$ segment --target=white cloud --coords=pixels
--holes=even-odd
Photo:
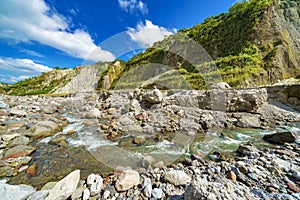
[[[42,0],[28,0],[24,1],[14,0],[2,0],[0,10],[0,38],[17,42],[26,42],[35,41],[48,46],[55,48],[64,52],[71,56],[84,59],[88,57],[94,61],[110,61],[115,59],[114,55],[107,51],[105,51],[96,46],[89,33],[85,32],[84,30],[78,29],[71,33],[67,19],[50,9],[50,7]],[[91,52],[95,52],[92,57],[90,54]]]
[[[28,55],[38,57],[40,58],[45,57],[39,53],[38,52],[26,49],[20,49],[20,52],[25,53]]]
[[[129,28],[129,30],[127,32],[132,40],[139,43],[143,48],[147,47],[152,46],[155,42],[163,40],[165,37],[173,34],[173,32],[168,31],[166,28],[155,25],[150,21],[146,19],[145,24],[139,22],[136,28]]]
[[[141,13],[145,15],[146,14],[148,13],[148,9],[146,4],[142,1],[132,0],[118,0],[118,1],[120,8],[121,8],[127,12],[133,13],[134,12],[137,10],[141,12]]]
[[[53,69],[49,67],[41,64],[36,63],[32,60],[28,59],[10,58],[6,57],[2,57],[1,59],[0,57],[0,71],[5,71],[5,76],[6,77],[2,76],[1,81],[4,82],[15,82],[34,76],[38,75],[43,72],[47,72]]]

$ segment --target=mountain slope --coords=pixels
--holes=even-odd
[[[201,24],[196,25],[193,28],[181,30],[177,35],[181,34],[187,36],[201,44],[215,62],[204,62],[202,67],[206,67],[212,64],[216,65],[223,79],[232,86],[237,87],[249,86],[265,84],[292,77],[298,76],[300,69],[300,23],[300,2],[297,0],[251,0],[241,3],[237,3],[229,9],[229,13],[223,13],[215,17],[211,17],[207,19]],[[174,43],[172,39],[177,36],[171,36],[161,42],[156,43],[153,47],[149,48],[144,52],[131,59],[127,64],[127,70],[131,70],[141,65],[148,63],[159,63],[177,69],[186,78],[193,88],[198,89],[203,88],[203,80],[197,69],[188,62],[184,61],[182,57],[173,54],[168,50],[174,48]]]
[[[86,91],[143,87],[151,87],[155,85],[162,88],[182,88],[205,89],[210,81],[226,81],[233,87],[248,87],[272,83],[292,77],[300,77],[300,0],[249,0],[241,3],[237,3],[230,8],[228,12],[206,19],[203,23],[181,30],[149,48],[134,57],[127,62],[117,61],[110,63],[97,63],[91,66],[84,66],[73,69],[60,70],[56,69],[40,76],[24,80],[12,85],[0,85],[0,93],[4,93],[14,95],[45,94],[49,93],[64,94]]]

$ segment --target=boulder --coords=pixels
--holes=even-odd
[[[242,144],[238,146],[237,152],[240,153],[242,155],[252,155],[258,153],[259,150],[253,145],[251,144]]]
[[[36,148],[30,146],[24,145],[20,145],[16,146],[12,148],[7,150],[4,155],[6,157],[15,157],[12,155],[15,155],[23,153],[25,153],[21,155],[23,156],[30,155],[32,152],[36,150]]]
[[[260,116],[258,115],[254,115],[246,113],[245,114],[244,112],[238,120],[237,124],[235,124],[239,127],[246,128],[259,128],[261,125]]]
[[[148,102],[153,104],[160,103],[162,102],[162,98],[163,98],[162,94],[160,90],[155,88],[155,89],[152,90],[146,93],[145,93],[144,97]]]
[[[26,116],[27,114],[25,111],[17,109],[18,108],[12,108],[9,112],[10,115],[20,116],[18,117]]]
[[[80,179],[80,170],[75,170],[68,175],[57,183],[56,184],[52,190],[50,191],[48,197],[45,199],[48,200],[64,200],[71,196],[73,192],[75,192]]]
[[[52,121],[44,121],[30,128],[29,132],[26,133],[27,136],[37,138],[42,138],[50,136],[52,136],[56,133],[60,131],[62,131],[63,127],[56,123]]]
[[[127,169],[121,173],[116,182],[115,186],[116,190],[120,192],[122,191],[126,191],[136,186],[140,183],[140,178],[139,173],[131,169]]]
[[[188,184],[191,180],[191,179],[184,171],[178,170],[170,170],[172,171],[168,171],[165,175],[165,177],[166,181],[176,186],[183,185],[184,185]]]
[[[0,199],[7,200],[25,200],[31,195],[37,191],[31,186],[25,185],[14,185],[4,184],[0,184]]]
[[[284,132],[279,132],[272,134],[264,135],[263,139],[271,143],[283,145],[285,143],[290,143],[295,142],[298,138],[297,133],[290,131],[286,131]]]

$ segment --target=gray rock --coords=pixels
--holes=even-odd
[[[253,145],[249,144],[242,144],[238,147],[237,152],[243,155],[250,155],[257,154],[259,150]]]
[[[148,198],[150,198],[152,193],[152,186],[153,185],[149,184],[143,189],[143,194]]]
[[[220,83],[216,83],[212,85],[212,89],[219,89],[220,90],[229,89],[232,87],[226,82],[218,82]]]
[[[12,140],[9,144],[8,147],[10,147],[10,148],[15,146],[22,145],[27,145],[29,142],[29,138],[25,136],[19,136],[21,137],[17,137]]]
[[[155,89],[150,91],[146,93],[145,93],[144,97],[148,102],[153,104],[160,103],[162,102],[162,98],[163,98],[161,91],[159,89]]]
[[[5,157],[7,157],[14,154],[18,153],[22,153],[24,154],[23,156],[31,154],[32,152],[36,150],[36,148],[26,145],[20,145],[16,146],[7,150],[5,153]]]
[[[27,136],[32,137],[38,138],[42,138],[50,136],[52,136],[57,132],[62,131],[62,126],[52,121],[44,121],[30,128],[30,131],[26,133]]]
[[[31,195],[37,191],[31,186],[25,185],[14,185],[4,184],[0,184],[0,199],[3,200],[25,200]]]
[[[162,189],[158,188],[154,188],[152,191],[152,197],[156,199],[161,199],[162,197],[163,192]]]
[[[0,109],[8,109],[9,107],[10,106],[2,101],[0,101]]]
[[[57,183],[56,184],[52,190],[50,191],[49,196],[45,199],[48,200],[64,200],[68,198],[72,193],[76,191],[80,178],[80,170],[75,170],[68,175]]]
[[[145,156],[142,161],[142,166],[144,167],[148,167],[154,164],[155,163],[155,159],[151,156]]]
[[[43,200],[49,195],[49,191],[47,190],[40,190],[42,191],[38,191],[28,197],[27,200]]]
[[[247,113],[243,113],[241,117],[239,118],[237,123],[236,125],[243,128],[259,128],[261,126],[260,117],[259,115],[252,115]]]
[[[141,112],[142,110],[142,109],[139,102],[137,101],[139,100],[133,99],[131,100],[130,101],[129,106],[129,110],[135,112],[137,114]]]
[[[165,175],[165,177],[166,181],[170,183],[176,185],[174,186],[184,185],[188,184],[191,180],[191,179],[184,171],[178,170],[170,170],[172,171],[168,171]]]
[[[9,112],[10,115],[20,116],[18,117],[26,116],[27,114],[25,111],[17,109],[18,108],[12,108]]]
[[[298,138],[298,137],[297,133],[291,131],[287,131],[285,132],[279,132],[272,134],[264,135],[263,139],[269,142],[282,145],[286,142],[286,143],[290,143],[295,142]]]

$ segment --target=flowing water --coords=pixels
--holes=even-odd
[[[65,127],[63,131],[51,137],[45,138],[35,144],[38,150],[32,156],[33,158],[30,164],[38,165],[37,176],[31,177],[26,176],[25,172],[19,174],[11,179],[10,184],[17,184],[23,183],[32,185],[39,188],[48,182],[59,180],[67,174],[76,169],[81,169],[81,178],[85,178],[91,173],[98,173],[105,176],[111,173],[114,167],[119,166],[131,166],[135,168],[139,167],[144,156],[149,155],[157,161],[164,161],[165,164],[170,164],[179,158],[194,153],[204,155],[209,155],[216,151],[220,152],[231,153],[235,151],[240,144],[251,142],[257,147],[261,149],[271,146],[271,145],[262,140],[263,135],[276,132],[276,130],[271,131],[259,129],[245,129],[223,130],[222,135],[214,133],[209,133],[204,136],[187,137],[182,134],[173,135],[169,134],[158,140],[152,137],[146,138],[148,140],[142,145],[132,144],[132,136],[124,136],[113,142],[105,138],[98,126],[85,126],[82,120],[71,118],[67,116],[69,125]],[[71,129],[77,133],[67,137],[68,146],[53,145],[48,142],[52,139],[67,134]],[[296,131],[300,136],[300,123],[285,127],[277,128],[277,130],[291,130]]]

